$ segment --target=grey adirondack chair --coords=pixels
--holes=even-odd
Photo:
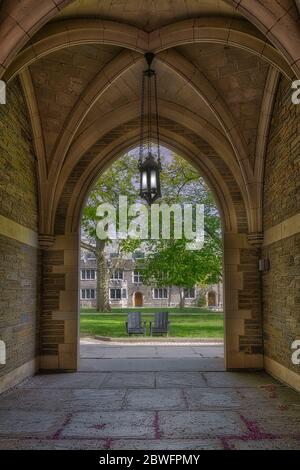
[[[168,319],[168,312],[159,312],[155,314],[154,322],[150,322],[150,335],[157,334],[169,334],[169,328],[170,322]]]
[[[141,316],[141,312],[128,312],[128,320],[126,323],[126,330],[129,337],[130,334],[134,334],[136,335],[141,334],[145,336],[146,334],[146,322],[143,322]]]

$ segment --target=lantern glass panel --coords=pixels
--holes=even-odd
[[[154,170],[152,170],[151,173],[150,185],[151,189],[157,189],[157,172]]]
[[[144,171],[142,173],[142,188],[143,190],[147,190],[148,185],[147,184],[147,173],[148,172]]]

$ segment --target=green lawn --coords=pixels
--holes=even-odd
[[[205,309],[199,308],[187,308],[181,311],[177,308],[163,308],[164,311],[168,310],[171,323],[170,328],[170,337],[214,338],[223,338],[224,333],[223,314],[220,312],[215,313]],[[131,311],[134,309],[113,309],[113,313],[98,313],[92,309],[83,309],[81,312],[81,333],[84,335],[96,335],[115,338],[126,337],[125,323],[127,319],[127,311]],[[160,311],[163,309],[151,308],[142,308],[142,319],[147,322],[147,335],[149,335],[149,322],[153,319],[155,311]]]

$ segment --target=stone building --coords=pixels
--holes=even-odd
[[[292,344],[300,338],[300,195],[300,107],[297,100],[292,100],[293,82],[300,79],[300,21],[298,0],[263,1],[259,0],[169,0],[101,2],[90,0],[20,0],[8,0],[0,3],[0,75],[7,85],[6,105],[0,105],[0,308],[0,340],[5,343],[7,362],[0,366],[0,391],[41,370],[77,370],[79,362],[79,231],[82,207],[93,182],[116,158],[139,144],[141,75],[145,66],[144,54],[149,51],[155,52],[154,66],[157,71],[161,143],[189,160],[200,172],[215,195],[222,219],[224,246],[225,366],[227,370],[262,369],[300,391],[300,365],[292,361]]]
[[[117,308],[125,307],[179,307],[180,303],[180,293],[178,287],[166,288],[158,288],[154,286],[146,286],[143,282],[142,271],[138,269],[136,256],[135,255],[120,259],[112,256],[109,259],[110,281],[108,285],[110,305]],[[80,304],[82,308],[96,308],[97,284],[97,266],[95,257],[89,253],[85,253],[81,256],[80,271]],[[223,306],[223,288],[221,282],[220,284],[208,286],[204,290],[196,286],[191,289],[183,289],[185,306],[189,306],[196,307],[202,304],[202,298],[208,308],[221,310]]]

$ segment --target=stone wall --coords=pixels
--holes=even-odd
[[[290,84],[283,78],[280,83],[277,95],[269,137],[269,143],[265,167],[264,200],[264,231],[299,213],[300,208],[299,174],[300,170],[300,106],[291,103],[292,92]]]
[[[24,226],[36,231],[38,215],[37,204],[36,171],[36,164],[32,144],[31,130],[29,118],[26,111],[27,107],[22,92],[21,87],[18,80],[14,80],[7,90],[7,105],[0,105],[0,169],[1,173],[0,184],[0,214]]]
[[[7,350],[7,362],[5,366],[0,366],[0,388],[5,383],[9,385],[24,377],[24,371],[33,370],[32,366],[28,368],[28,364],[33,364],[37,355],[38,345],[38,332],[39,278],[38,274],[39,258],[39,252],[37,248],[37,228],[38,212],[35,157],[32,144],[30,123],[26,110],[26,105],[19,82],[15,79],[7,89],[7,105],[0,105],[0,339],[5,341]],[[8,381],[7,376],[12,377],[12,382]]]
[[[37,305],[38,301],[37,282],[37,267],[38,261],[36,249],[4,236],[0,235],[0,261],[1,265],[0,272],[1,279],[0,320],[0,338],[6,343],[7,351],[7,362],[6,366],[0,368],[0,377],[32,360],[36,355],[38,341],[37,336]]]
[[[300,338],[300,235],[299,231],[300,223],[300,106],[291,104],[291,90],[290,85],[286,80],[282,79],[279,86],[271,125],[268,150],[266,159],[264,195],[264,220],[265,240],[263,255],[270,260],[270,271],[263,275],[264,344],[266,363],[277,366],[277,375],[281,375],[280,371],[285,371],[283,378],[287,381],[287,375],[293,377],[293,386],[298,378],[287,371],[291,371],[300,375],[300,366],[293,365],[291,359],[291,345],[293,341]]]

